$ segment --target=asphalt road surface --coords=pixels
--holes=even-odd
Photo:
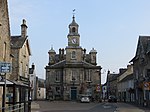
[[[40,108],[36,109],[32,109],[32,111],[30,112],[116,112],[116,107],[117,109],[116,103],[97,103],[99,102],[91,103],[85,103],[75,102],[65,101],[67,102],[59,101],[55,101],[51,102],[47,101],[40,101],[36,102],[38,103]]]

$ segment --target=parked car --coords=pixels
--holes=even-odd
[[[90,100],[89,96],[85,95],[84,95],[82,96],[81,97],[80,102],[85,103],[83,102],[88,103],[90,102]]]
[[[117,100],[116,96],[112,95],[110,95],[108,99],[108,102],[117,102]]]

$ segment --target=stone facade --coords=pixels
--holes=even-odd
[[[107,98],[107,83],[106,83],[102,85],[102,99],[105,101]]]
[[[37,83],[37,92],[36,90],[37,94],[36,97],[37,95],[37,100],[45,100],[46,96],[46,91],[45,84],[45,80],[40,78],[38,78]]]
[[[31,53],[30,49],[29,42],[27,34],[27,27],[26,22],[23,18],[23,21],[21,27],[21,35],[17,36],[11,36],[11,52],[13,55],[14,56],[12,60],[12,74],[10,78],[17,86],[14,88],[15,94],[12,96],[16,98],[12,101],[15,102],[26,102],[24,106],[25,106],[25,111],[29,111],[29,101],[28,103],[30,96],[30,88],[29,71],[29,60]]]
[[[120,75],[115,73],[110,73],[110,71],[108,71],[107,76],[107,83],[106,81],[107,85],[107,98],[111,95],[117,96],[117,77]]]
[[[10,51],[10,33],[9,18],[7,4],[7,0],[0,0],[0,50],[1,48],[0,53],[0,62],[7,62],[11,63],[12,59]],[[7,80],[9,77],[9,75],[7,75]]]
[[[29,43],[29,41],[26,34],[27,26],[26,27],[26,22],[24,19],[23,22],[21,26],[21,35],[19,36],[11,36],[11,52],[14,56],[13,60],[12,61],[12,66],[13,64],[12,70],[12,74],[13,74],[11,78],[11,80],[17,81],[21,81],[21,78],[19,77],[29,78],[29,58],[31,54]],[[26,33],[23,33],[24,32]]]
[[[117,77],[119,78],[117,80],[118,84],[117,86],[118,90],[118,101],[130,102],[134,102],[134,86],[133,71],[133,65],[129,65],[128,64],[127,69],[124,73]]]
[[[7,0],[0,0],[0,62],[3,62],[12,63],[12,58],[13,56],[11,55],[10,46],[10,31],[9,18],[8,9]],[[5,106],[4,102],[4,98],[6,102],[7,100],[4,95],[4,85],[0,85],[0,109],[3,105],[3,107]],[[3,77],[7,76],[6,77],[6,79],[9,79],[10,75],[10,73],[6,73],[5,76],[4,75],[4,73],[0,73],[0,78],[1,76]],[[5,92],[6,94],[7,92],[7,88]],[[0,82],[4,81],[5,80],[1,80]]]
[[[149,101],[150,97],[149,95],[150,93],[150,36],[139,36],[138,45],[137,43],[137,48],[135,56],[130,62],[133,62],[133,72],[134,80],[135,96],[135,100],[136,104],[144,106],[149,106],[150,108],[150,99]]]
[[[30,85],[31,89],[30,94],[32,96],[30,96],[32,100],[36,100],[37,98],[37,85],[36,84],[37,80],[36,79],[35,66],[33,63],[31,68],[29,68],[29,73]]]
[[[5,102],[9,103],[14,105],[19,102],[25,102],[24,109],[26,112],[28,109],[28,99],[29,93],[28,95],[29,89],[29,72],[28,68],[29,62],[29,57],[31,54],[29,46],[29,44],[26,34],[27,33],[26,31],[27,27],[24,20],[22,25],[21,26],[22,29],[21,36],[10,36],[10,31],[9,20],[8,9],[7,0],[0,0],[0,49],[1,47],[0,56],[0,62],[6,62],[11,64],[12,66],[12,71],[11,73],[7,73],[4,75],[4,73],[1,73],[0,76],[3,75],[7,77],[6,78],[6,80],[3,77],[0,84],[0,107],[5,107],[6,109],[8,105],[6,105]],[[6,88],[4,82],[6,81]],[[22,63],[22,64],[19,63],[23,62]],[[14,107],[13,107],[14,109],[16,108]]]
[[[96,89],[97,85],[101,86],[101,67],[97,66],[96,57],[97,51],[93,48],[89,53],[89,54],[86,53],[86,49],[83,49],[80,45],[80,36],[78,32],[79,25],[75,22],[75,18],[73,15],[73,19],[72,22],[69,26],[69,32],[67,37],[68,39],[68,46],[66,46],[66,48],[59,49],[59,54],[56,54],[55,50],[52,47],[49,51],[49,61],[48,66],[45,67],[46,71],[46,98],[50,100],[78,100],[81,94],[86,94],[90,96],[91,98],[95,98],[100,97],[100,94],[101,90]]]

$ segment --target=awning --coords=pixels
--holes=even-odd
[[[7,79],[6,81],[6,85],[10,85],[11,86],[15,85],[18,86],[29,87],[29,85],[27,85],[19,81],[11,81]],[[0,82],[0,86],[4,86],[5,84],[5,80],[1,81]]]

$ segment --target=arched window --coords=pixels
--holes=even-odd
[[[76,30],[76,28],[74,26],[72,29],[72,32],[75,32]]]
[[[76,57],[76,52],[74,51],[72,51],[72,59],[75,59]]]

